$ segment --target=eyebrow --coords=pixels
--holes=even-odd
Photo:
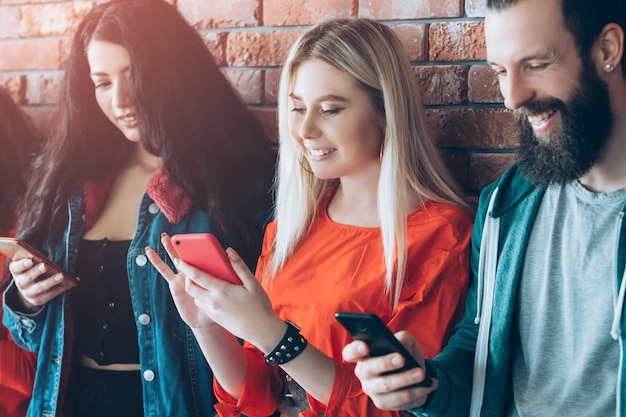
[[[558,55],[557,51],[551,50],[539,52],[529,54],[518,60],[517,63],[523,63],[534,60],[555,60]],[[500,67],[501,65],[491,60],[487,60],[487,65],[491,66],[495,65]]]
[[[105,72],[91,72],[90,75],[93,76],[108,76],[109,74]],[[124,73],[129,72],[130,70],[130,66],[125,66],[127,67],[122,68],[121,72]]]
[[[349,100],[344,97],[336,95],[328,94],[329,95],[324,95],[319,97],[314,101],[318,102],[329,101],[348,102]],[[302,98],[290,92],[289,97],[292,98],[292,99],[302,101]]]

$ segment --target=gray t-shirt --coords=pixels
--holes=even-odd
[[[509,415],[513,417],[594,416],[615,416],[617,379],[620,360],[619,342],[614,340],[610,334],[617,291],[615,275],[616,238],[618,215],[626,199],[626,189],[608,193],[592,193],[575,181],[564,186],[550,186],[545,195],[533,228],[524,263],[516,311],[519,328],[519,344],[513,339],[513,346],[520,346],[514,353],[513,376],[514,403]]]

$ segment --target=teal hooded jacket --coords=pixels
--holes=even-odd
[[[467,416],[475,417],[482,416],[491,417],[506,416],[513,401],[512,388],[512,344],[517,331],[514,313],[522,267],[531,230],[546,188],[535,186],[521,175],[515,165],[505,172],[501,178],[484,189],[481,194],[472,236],[471,273],[472,282],[468,293],[464,315],[442,353],[432,360],[427,360],[426,366],[433,376],[439,380],[439,387],[430,395],[426,405],[409,411],[419,417],[446,416],[454,417]],[[625,393],[626,369],[623,362],[625,330],[623,316],[624,289],[623,284],[626,250],[626,225],[622,221],[626,205],[617,220],[616,265],[615,277],[620,296],[616,303],[613,337],[619,340],[621,352],[618,380],[616,416],[626,416],[622,399]]]

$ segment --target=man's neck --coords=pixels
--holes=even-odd
[[[600,159],[596,165],[586,174],[578,180],[584,187],[593,192],[609,192],[618,190],[626,187],[626,81],[622,76],[609,81],[610,85],[608,85],[611,99],[611,108],[614,117],[612,133],[601,152]]]

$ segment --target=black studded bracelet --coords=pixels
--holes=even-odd
[[[294,324],[288,320],[286,320],[287,326],[287,331],[276,347],[270,352],[264,356],[267,363],[274,366],[284,364],[292,360],[296,357],[303,351],[307,344],[306,340],[300,333],[300,329]]]

